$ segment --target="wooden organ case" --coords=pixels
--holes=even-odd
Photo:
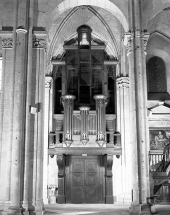
[[[112,171],[113,156],[121,156],[120,134],[116,130],[115,97],[115,61],[109,61],[105,51],[105,45],[101,42],[97,42],[91,37],[92,30],[87,26],[82,26],[77,29],[77,37],[68,42],[64,46],[65,54],[62,60],[53,59],[54,95],[54,105],[53,126],[54,130],[49,135],[49,156],[57,155],[58,175],[58,190],[57,203],[100,203],[113,204],[113,198],[112,179],[115,175]]]

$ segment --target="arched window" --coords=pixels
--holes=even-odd
[[[155,56],[153,57],[151,57],[147,63],[147,70],[148,88],[148,92],[151,93],[163,93],[167,92],[166,72],[166,69],[164,60],[162,58]]]

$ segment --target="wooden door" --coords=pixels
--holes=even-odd
[[[84,203],[90,203],[88,204],[95,203],[104,203],[104,172],[102,166],[99,164],[101,164],[99,156],[87,156],[89,157],[72,156],[70,160],[70,186],[71,186],[69,190],[70,190],[71,203],[79,204]]]

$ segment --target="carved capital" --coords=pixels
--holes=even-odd
[[[144,51],[145,55],[147,54],[146,51],[147,43],[150,36],[150,33],[143,33],[141,37],[143,40],[144,47]]]
[[[129,33],[126,33],[124,36],[124,44],[126,47],[127,51],[127,55],[130,55],[128,54],[132,53],[132,46],[133,38],[133,34]]]
[[[13,46],[13,38],[2,38],[2,48],[12,48]]]
[[[119,88],[129,88],[129,77],[118,77],[116,80]]]
[[[34,39],[33,37],[33,48],[41,48],[46,49],[46,44],[47,46],[46,41],[44,38],[39,38],[35,37]]]
[[[45,88],[47,88],[51,89],[52,79],[52,77],[45,77]]]
[[[141,31],[140,30],[136,30],[134,33],[134,36],[137,37],[141,37]]]

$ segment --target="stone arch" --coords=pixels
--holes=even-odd
[[[167,1],[164,3],[160,1],[159,3],[153,10],[150,20],[154,18],[158,13],[165,9],[170,7],[170,2],[167,2]]]
[[[50,47],[48,54],[49,61],[53,54],[54,55],[56,55],[56,53],[62,53],[63,51],[63,44],[59,44],[59,46],[58,46],[56,51],[55,48],[56,41],[60,32],[64,27],[65,23],[67,23],[67,19],[68,21],[72,15],[77,12],[78,8],[79,7],[74,7],[65,18],[64,18],[59,27],[55,33],[51,42]],[[115,38],[109,26],[98,12],[94,10],[91,6],[88,6],[88,8],[102,23],[107,32],[110,37],[112,41],[112,47],[110,43],[107,43],[106,47],[106,51],[110,53],[112,53],[112,55],[117,57],[119,53],[118,46]],[[93,32],[92,35],[94,35],[99,38],[99,40],[103,41],[106,39],[101,36],[103,35],[95,35]],[[74,37],[75,36],[73,33],[71,36],[70,34],[70,39]],[[55,54],[54,54],[54,50],[55,50]]]
[[[97,1],[91,0],[66,0],[62,2],[52,11],[51,16],[51,23],[53,23],[56,18],[61,14],[67,10],[76,7],[86,5],[95,6],[100,7],[112,13],[120,22],[124,28],[124,29],[127,33],[129,27],[128,23],[124,15],[120,9],[114,4],[108,0],[95,0]]]

